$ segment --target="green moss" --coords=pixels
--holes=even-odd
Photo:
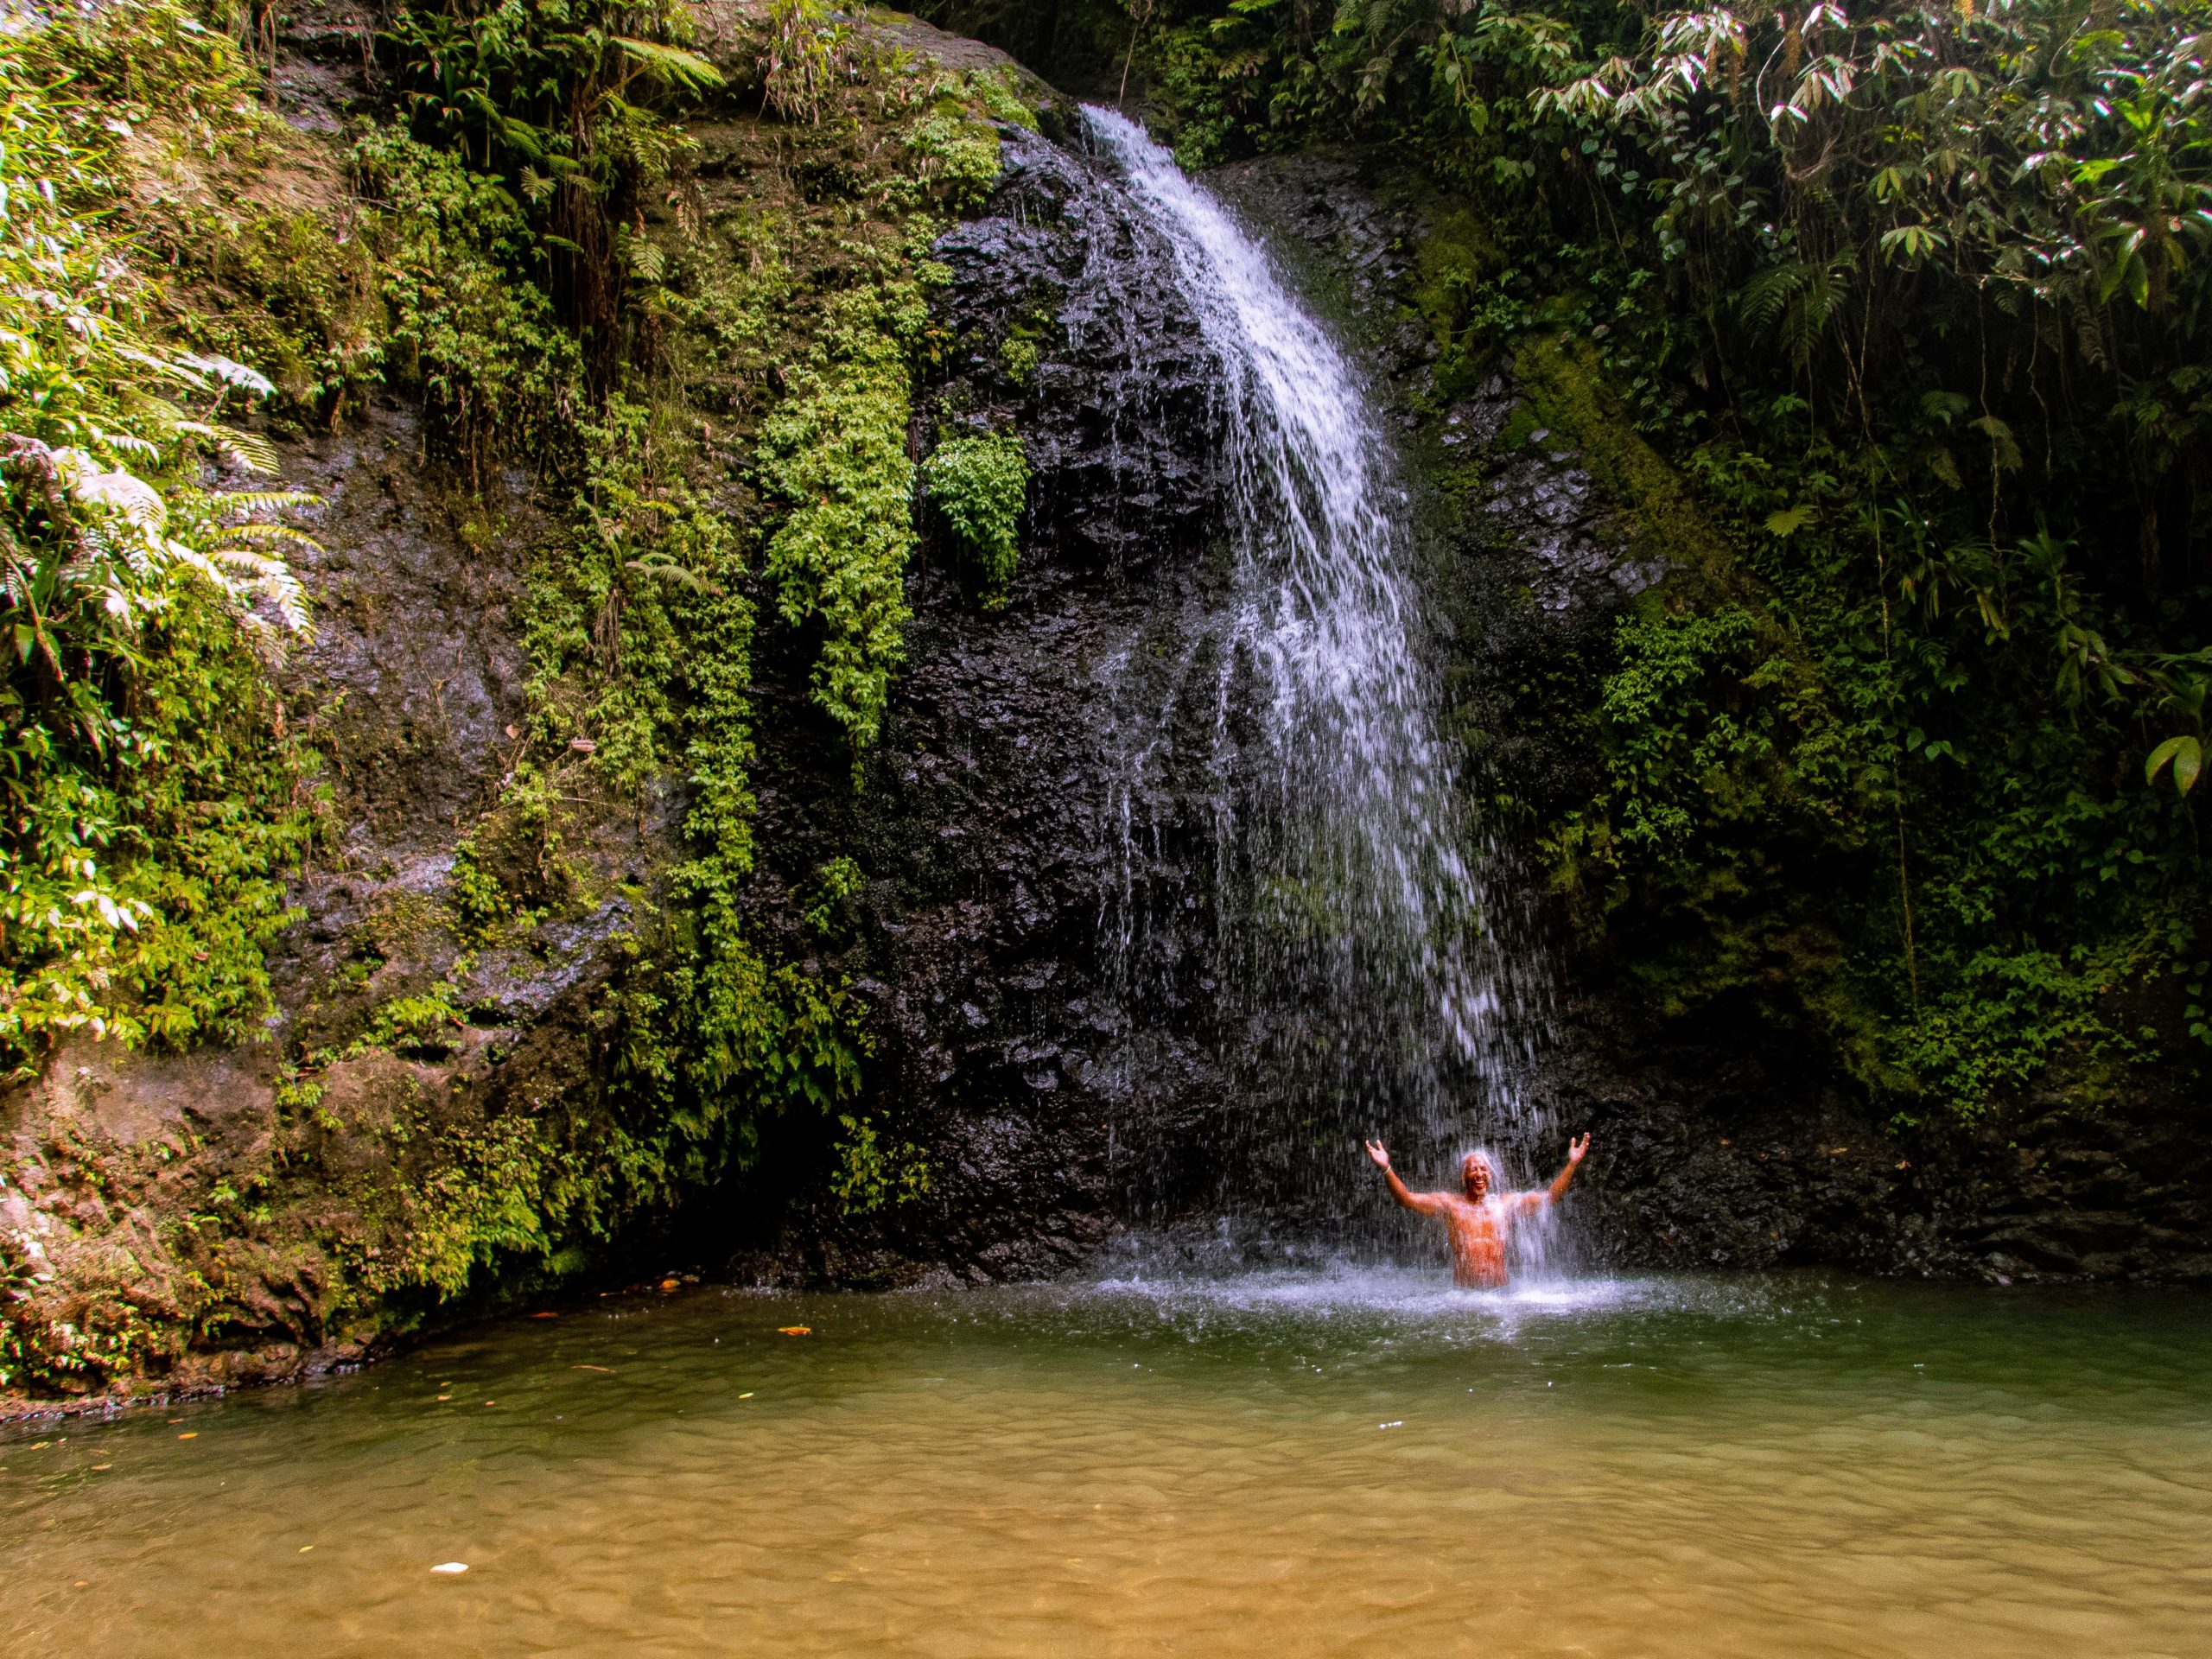
[[[1497,356],[1531,321],[1529,308],[1513,292],[1515,272],[1507,265],[1489,220],[1471,208],[1455,205],[1435,212],[1414,249],[1415,267],[1409,294],[1411,302],[1439,347],[1433,370],[1436,397],[1447,402],[1468,394],[1491,369]]]
[[[905,140],[914,163],[911,201],[916,206],[932,198],[957,213],[981,206],[995,185],[1001,168],[999,134],[988,124],[976,120],[963,103],[951,100],[950,108],[927,116],[909,129]]]
[[[994,73],[972,69],[964,76],[963,84],[982,110],[991,118],[1035,131],[1039,128],[1037,111],[1023,97],[1018,78],[1010,67]]]
[[[1534,405],[1525,400],[1516,404],[1499,436],[1499,448],[1509,453],[1527,447],[1540,431],[1549,436],[1549,429]]]
[[[1521,435],[1524,442],[1538,426],[1549,429],[1548,448],[1572,449],[1610,497],[1629,512],[1631,546],[1638,557],[1665,569],[1675,591],[1722,595],[1742,587],[1736,560],[1725,538],[1716,531],[1681,474],[1638,432],[1610,394],[1594,349],[1587,342],[1564,334],[1530,337],[1516,355],[1515,372],[1536,423]]]

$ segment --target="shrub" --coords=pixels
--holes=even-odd
[[[929,495],[985,584],[987,606],[1001,607],[1018,562],[1017,524],[1025,505],[1031,472],[1020,437],[1011,433],[953,439],[942,442],[924,464],[924,479]]]

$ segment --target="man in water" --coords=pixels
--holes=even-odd
[[[1462,1162],[1464,1193],[1441,1192],[1418,1193],[1410,1191],[1391,1167],[1388,1153],[1379,1141],[1365,1142],[1367,1154],[1383,1172],[1394,1198],[1407,1210],[1445,1218],[1453,1257],[1455,1282],[1462,1287],[1499,1288],[1507,1285],[1506,1242],[1514,1222],[1561,1200],[1589,1147],[1587,1133],[1570,1143],[1567,1162],[1547,1189],[1531,1192],[1495,1193],[1496,1173],[1488,1158],[1481,1152],[1470,1153]]]

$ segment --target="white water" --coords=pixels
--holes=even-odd
[[[1085,114],[1094,143],[1126,177],[1135,211],[1170,250],[1173,278],[1222,376],[1233,573],[1207,626],[1185,643],[1166,691],[1135,671],[1136,645],[1115,671],[1125,741],[1115,785],[1124,887],[1103,931],[1130,977],[1162,969],[1145,951],[1149,915],[1135,872],[1163,852],[1160,825],[1145,819],[1169,764],[1168,715],[1175,704],[1211,713],[1211,888],[1221,998],[1241,1002],[1246,1039],[1266,1057],[1243,1072],[1277,1109],[1250,1114],[1251,1134],[1209,1148],[1224,1166],[1224,1188],[1270,1201],[1342,1200],[1374,1177],[1352,1145],[1359,1132],[1383,1133],[1415,1175],[1480,1138],[1501,1143],[1512,1169],[1538,1128],[1519,1088],[1526,1060],[1545,1034],[1543,978],[1505,948],[1495,923],[1511,896],[1485,891],[1483,836],[1465,810],[1459,753],[1439,733],[1440,694],[1413,554],[1408,495],[1397,481],[1374,403],[1342,350],[1292,292],[1262,245],[1133,122],[1096,108]],[[1128,1088],[1141,1093],[1161,1058],[1146,1052],[1133,1020]],[[1184,997],[1190,986],[1129,987]]]

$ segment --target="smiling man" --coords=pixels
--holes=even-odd
[[[1471,1152],[1462,1162],[1463,1192],[1413,1192],[1392,1169],[1387,1151],[1378,1141],[1365,1142],[1367,1154],[1382,1171],[1395,1199],[1405,1209],[1445,1219],[1453,1258],[1455,1283],[1465,1288],[1499,1288],[1507,1285],[1506,1247],[1512,1226],[1518,1219],[1560,1201],[1590,1147],[1587,1133],[1570,1143],[1567,1162],[1548,1188],[1532,1192],[1496,1193],[1496,1172],[1485,1154]]]

